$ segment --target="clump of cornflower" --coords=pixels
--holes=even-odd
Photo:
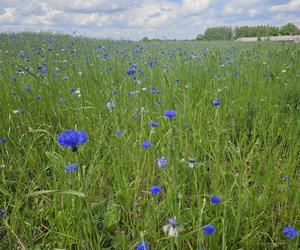
[[[68,130],[65,132],[60,134],[57,138],[58,142],[62,147],[71,148],[73,152],[76,152],[78,148],[79,145],[83,144],[89,140],[87,133],[84,131],[80,131]]]
[[[158,195],[162,190],[161,186],[154,186],[156,185],[150,187],[150,191],[152,195]]]
[[[178,237],[178,224],[175,216],[173,217],[168,218],[168,222],[164,227],[163,225],[163,229],[164,233],[171,237]]]
[[[147,149],[151,147],[152,145],[150,141],[146,140],[142,142],[141,146],[143,149]]]
[[[134,69],[130,69],[125,72],[129,75],[134,75],[136,72],[136,70]]]
[[[214,204],[219,204],[221,202],[221,198],[218,196],[214,196],[210,198],[210,202]]]
[[[157,163],[159,167],[166,167],[167,165],[167,158],[165,156],[161,156],[163,157],[157,159]]]
[[[172,120],[176,115],[176,111],[174,110],[168,110],[164,112],[164,116],[165,116],[170,120]]]
[[[217,98],[213,100],[212,103],[213,105],[217,107],[218,105],[219,107],[221,103],[220,98]]]
[[[102,55],[103,60],[104,59],[107,59],[109,57],[108,53],[106,53]]]
[[[152,121],[150,121],[149,124],[149,126],[154,127],[158,127],[158,122]]]
[[[136,246],[136,250],[149,250],[149,244],[146,242],[141,242]]]
[[[7,137],[4,137],[0,138],[0,143],[8,142],[6,141],[8,140]]]
[[[160,94],[160,91],[156,89],[156,88],[153,84],[151,87],[151,94]]]
[[[211,224],[208,224],[204,226],[203,229],[203,233],[207,235],[210,235],[215,233],[216,231],[215,227]]]
[[[70,165],[66,165],[65,168],[66,172],[68,173],[73,172],[77,170],[77,165],[78,164],[74,163]]]
[[[287,226],[283,228],[282,233],[288,238],[293,238],[297,236],[298,235],[298,231],[294,228],[291,226]]]
[[[0,217],[2,217],[5,213],[4,209],[0,208]]]
[[[116,130],[115,134],[119,136],[122,135],[123,135],[124,131],[120,130]]]

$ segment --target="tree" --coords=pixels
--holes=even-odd
[[[146,36],[142,38],[141,41],[144,42],[148,42],[149,40],[150,39]]]
[[[257,37],[261,39],[262,37],[266,37],[284,35],[300,35],[300,30],[297,26],[292,23],[288,23],[280,28],[275,26],[264,25],[252,26],[241,26],[237,27],[233,30],[232,28],[223,26],[224,27],[215,27],[206,29],[204,34],[199,34],[196,39],[197,41],[206,40],[230,40],[239,38],[244,37]]]
[[[205,39],[208,40],[219,40],[223,41],[228,40],[232,40],[233,36],[233,33],[232,28],[223,26],[224,27],[219,27],[207,28],[204,34]]]
[[[299,29],[298,28],[295,24],[291,23],[288,23],[286,24],[280,28],[280,34],[283,35],[294,35],[299,33]]]
[[[271,36],[279,36],[280,32],[280,28],[279,27],[271,26],[270,26],[268,30],[268,34],[266,35]]]
[[[196,40],[198,41],[202,41],[206,40],[205,35],[201,34],[199,34],[198,36],[197,34]]]

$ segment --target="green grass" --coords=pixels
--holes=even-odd
[[[231,43],[165,42],[143,43],[89,39],[60,35],[23,33],[15,35],[0,35],[1,137],[7,137],[9,141],[0,143],[0,207],[6,212],[0,219],[0,249],[134,249],[141,240],[147,241],[151,249],[197,250],[201,247],[208,249],[300,249],[299,236],[290,240],[282,234],[282,228],[288,225],[300,230],[300,142],[300,46],[295,44],[267,43]],[[56,136],[68,129],[86,130],[90,141],[79,147],[78,154],[59,146]],[[162,229],[170,216],[176,216],[180,230],[178,238],[167,237]],[[137,81],[125,73],[130,67],[129,62],[135,63],[145,73],[137,73]],[[202,228],[205,224],[213,224],[218,232],[210,236],[203,235]],[[171,122],[163,116],[164,110],[177,110],[177,116]],[[65,164],[78,163],[78,171],[69,174],[65,173]],[[163,190],[158,196],[152,196],[148,189],[153,185],[161,185]],[[167,168],[158,168],[156,160],[163,155],[168,158]],[[216,194],[222,198],[221,204],[214,205],[208,199]],[[140,144],[147,139],[151,141],[152,147],[145,151]],[[47,73],[41,73],[37,66],[47,62]],[[69,91],[71,87],[80,88],[81,98]],[[188,165],[189,157],[197,159],[193,170]],[[212,100],[219,97],[221,101],[220,107],[213,107]],[[117,106],[110,111],[105,105],[113,100]],[[158,121],[159,127],[150,129],[149,121]],[[151,85],[155,85],[160,94],[151,94]],[[119,128],[125,133],[120,136],[114,134]],[[109,55],[108,60],[101,57],[106,51]],[[146,65],[149,61],[155,62],[152,68]],[[24,113],[13,113],[19,109],[25,109]],[[25,92],[27,84],[32,91]],[[23,51],[24,56],[18,56],[19,51]],[[283,176],[290,176],[289,182]],[[128,94],[135,91],[134,97]],[[72,43],[73,49],[67,48]]]

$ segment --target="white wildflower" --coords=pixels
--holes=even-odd
[[[175,217],[170,217],[168,220],[168,224],[166,224],[163,228],[164,233],[171,237],[178,237],[178,231],[176,217],[174,216]]]

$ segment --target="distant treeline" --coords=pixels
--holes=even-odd
[[[242,26],[234,28],[224,26],[220,27],[216,27],[208,28],[205,30],[204,34],[199,34],[196,39],[200,41],[205,40],[203,41],[222,40],[234,40],[243,37],[266,37],[284,35],[300,35],[300,30],[294,23],[288,23],[280,27],[266,25],[250,26]]]

